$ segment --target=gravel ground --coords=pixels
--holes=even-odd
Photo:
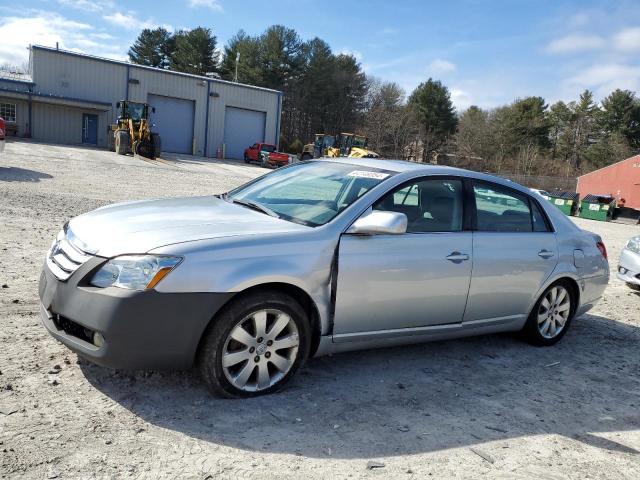
[[[66,219],[105,204],[123,200],[221,192],[265,172],[261,168],[176,155],[153,163],[94,149],[14,142],[0,156],[0,425],[0,478],[9,478],[279,478],[467,478],[640,478],[640,296],[613,277],[598,307],[575,322],[571,330],[557,347],[542,349],[531,347],[509,334],[337,355],[310,360],[300,376],[282,393],[258,399],[234,401],[211,398],[194,372],[125,372],[109,370],[82,361],[46,333],[38,318],[37,282],[44,253]],[[576,220],[581,227],[600,233],[607,244],[612,268],[626,239],[640,231],[637,226]]]

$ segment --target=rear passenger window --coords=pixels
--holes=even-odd
[[[550,231],[544,215],[539,207],[536,202],[532,201],[531,200],[533,228],[533,231],[538,232],[546,232]]]
[[[474,187],[477,215],[477,228],[481,231],[506,232],[532,232],[532,217],[528,198],[524,195],[520,195],[508,189],[503,189],[495,185],[480,183],[475,183]]]

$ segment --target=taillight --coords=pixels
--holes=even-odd
[[[608,257],[606,247],[604,243],[600,241],[596,243],[597,247],[604,258],[606,260],[608,260]]]

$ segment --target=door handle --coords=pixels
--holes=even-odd
[[[449,255],[445,258],[450,261],[456,263],[457,263],[468,260],[469,259],[469,255],[468,254],[464,254],[457,251],[454,251]]]
[[[540,256],[542,258],[547,259],[552,257],[556,254],[554,252],[547,250],[544,249],[539,252],[538,251],[538,256]]]

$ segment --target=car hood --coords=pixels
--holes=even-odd
[[[130,202],[110,205],[76,217],[68,223],[74,239],[74,243],[89,253],[107,257],[130,253],[144,253],[155,248],[177,243],[232,236],[283,233],[306,230],[308,227],[279,219],[221,199],[213,196]]]

